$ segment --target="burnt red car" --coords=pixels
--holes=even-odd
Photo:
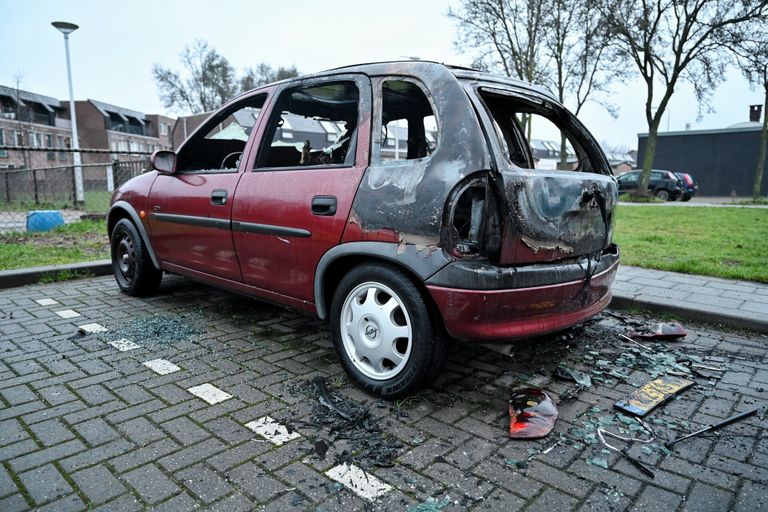
[[[390,398],[407,394],[434,380],[444,365],[449,337],[472,341],[512,340],[562,330],[598,313],[607,305],[620,254],[611,240],[618,185],[600,148],[588,131],[547,92],[508,78],[430,62],[410,61],[351,66],[264,86],[234,99],[216,112],[174,152],[158,151],[152,156],[152,170],[124,184],[115,192],[108,218],[114,269],[119,288],[134,296],[155,292],[165,271],[329,318],[335,347],[344,368],[356,383],[371,393]],[[549,123],[566,135],[571,153],[568,170],[539,170],[526,137],[525,123]]]

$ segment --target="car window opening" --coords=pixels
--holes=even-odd
[[[203,128],[196,132],[177,154],[177,171],[183,171],[192,172],[196,171],[205,172],[215,171],[224,172],[236,172],[248,139],[252,132],[267,96],[266,94],[261,94],[233,104],[231,108],[224,110],[207,121]]]
[[[547,102],[534,102],[521,98],[497,95],[486,91],[481,91],[481,95],[491,116],[498,139],[506,155],[515,166],[526,169],[557,170],[569,170],[587,172],[597,172],[571,127],[574,123],[569,119],[566,111]]]
[[[345,166],[354,165],[357,136],[359,92],[355,82],[346,81],[283,91],[270,120],[269,130],[264,139],[270,143],[263,146],[256,167],[283,167],[326,166],[332,165]]]
[[[405,160],[413,160],[427,157],[435,151],[438,139],[436,119],[430,103],[422,89],[413,82],[401,80],[389,80],[382,83],[382,115],[380,161],[383,165]]]

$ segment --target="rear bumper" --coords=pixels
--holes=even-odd
[[[604,309],[611,300],[611,288],[618,266],[619,256],[618,249],[614,246],[604,253],[594,274],[587,285],[587,265],[579,263],[544,265],[516,268],[503,268],[457,262],[448,266],[425,283],[442,316],[447,330],[455,338],[468,341],[503,341],[542,335],[567,328],[595,315]],[[448,286],[446,276],[459,277],[454,286]]]

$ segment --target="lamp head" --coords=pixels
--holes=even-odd
[[[78,25],[72,23],[60,21],[56,21],[51,24],[65,35],[67,35],[73,32],[79,28]]]

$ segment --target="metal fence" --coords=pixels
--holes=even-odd
[[[112,160],[108,162],[81,164],[82,186],[82,201],[77,198],[76,169],[73,164],[33,168],[0,168],[0,232],[17,231],[38,231],[61,222],[71,223],[84,217],[103,215],[107,212],[112,192],[124,182],[146,171],[149,159],[132,157],[132,160]]]

